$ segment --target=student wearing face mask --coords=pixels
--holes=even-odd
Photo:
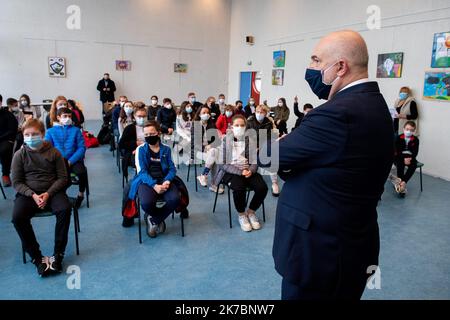
[[[68,107],[72,112],[72,117],[73,125],[81,129],[84,123],[84,115],[82,111],[77,105],[76,101],[72,100],[68,100]]]
[[[219,172],[215,178],[215,183],[218,184],[222,181],[227,184],[233,191],[233,196],[235,207],[239,215],[239,222],[242,230],[248,232],[255,230],[259,230],[261,227],[259,220],[256,215],[256,211],[260,208],[267,194],[268,190],[267,186],[261,175],[257,172],[258,168],[256,161],[253,163],[251,156],[252,146],[250,142],[250,138],[246,136],[247,120],[241,115],[233,116],[232,129],[222,142],[222,151],[223,161]],[[250,202],[246,211],[246,201],[247,187],[254,191],[254,195]]]
[[[217,164],[218,150],[216,146],[219,144],[219,133],[216,127],[216,125],[211,116],[210,107],[204,106],[198,110],[191,129],[191,160],[193,161],[196,159],[201,161],[205,161],[205,167],[202,174],[197,177],[198,180],[201,186],[206,187],[208,186],[208,176],[215,177],[217,170]],[[210,178],[210,191],[217,192],[217,185]],[[224,190],[222,186],[219,186],[219,194],[223,194]],[[201,124],[201,135],[200,130],[196,129]]]
[[[208,98],[205,103],[204,106],[208,107],[210,111],[210,115],[215,124],[216,123],[218,118],[220,115],[221,114],[219,106],[216,103],[216,102],[215,98],[211,96],[211,97]]]
[[[149,107],[148,108],[148,120],[156,120],[157,116],[158,113],[161,108],[161,105],[158,104],[158,97],[155,95],[151,97],[151,102]]]
[[[220,112],[220,114],[224,114],[225,110],[226,104],[225,105],[226,98],[224,94],[220,94],[218,98],[218,105]]]
[[[113,135],[118,139],[119,135],[119,129],[118,125],[121,112],[125,105],[128,101],[128,98],[125,96],[120,96],[118,101],[114,102],[114,106],[112,110],[111,121],[111,126],[113,131]]]
[[[191,103],[185,100],[181,105],[177,115],[176,126],[176,132],[180,138],[178,143],[179,149],[183,150],[183,154],[188,156],[190,154],[191,136],[191,132],[192,124],[194,116],[193,111],[193,107]],[[186,158],[186,162],[188,165],[188,161]]]
[[[134,122],[130,124],[125,128],[121,137],[119,141],[118,145],[122,158],[122,165],[124,176],[128,179],[128,172],[127,168],[135,163],[134,156],[136,148],[141,145],[145,143],[144,128],[145,124],[148,122],[147,117],[147,109],[142,106],[134,110]]]
[[[125,128],[129,125],[134,123],[135,120],[134,115],[134,106],[132,102],[131,101],[127,101],[124,105],[125,106],[121,109],[120,114],[118,121],[118,125],[119,139],[121,138]]]
[[[261,132],[266,132],[266,141],[267,145],[271,143],[272,139],[272,133],[276,128],[276,127],[273,121],[269,116],[269,106],[261,105],[256,108],[255,114],[248,119],[247,124],[247,129],[252,129],[256,131],[256,135],[258,152],[263,146],[261,145],[260,136]],[[269,175],[271,179],[272,183],[272,194],[274,197],[278,197],[280,192],[278,181],[278,177],[276,173],[272,173],[261,168],[259,170],[262,175]]]
[[[10,174],[11,168],[11,164],[13,153],[13,149],[15,140],[18,133],[18,123],[14,115],[6,108],[0,108],[0,160],[2,168],[2,180],[3,186],[7,187],[11,186]]]
[[[44,140],[45,128],[43,123],[35,118],[24,123],[23,130],[25,145],[14,156],[12,166],[12,180],[14,188],[17,192],[13,211],[12,222],[21,240],[23,249],[30,255],[39,275],[43,277],[53,274],[61,273],[63,269],[62,263],[68,239],[68,234],[72,207],[65,191],[68,183],[68,175],[63,157],[59,151],[48,142]],[[32,217],[43,209],[49,208],[56,217],[54,251],[51,257],[43,256],[33,230],[31,223]]]
[[[288,107],[287,108],[286,99],[281,97],[278,101],[278,105],[274,107],[271,108],[271,112],[275,113],[274,114],[274,121],[276,126],[279,131],[280,137],[288,133],[287,127],[287,123],[290,115],[290,111]]]
[[[237,100],[235,103],[236,108],[235,109],[235,115],[243,115],[245,117],[246,115],[244,110],[243,103],[241,100]],[[248,118],[247,116],[246,118]]]
[[[144,126],[145,143],[138,148],[136,163],[138,173],[131,183],[130,190],[128,196],[130,200],[134,200],[137,195],[139,198],[140,204],[145,213],[145,219],[147,226],[147,233],[149,237],[154,238],[159,234],[164,233],[166,229],[165,219],[176,210],[180,202],[180,197],[178,189],[173,181],[176,176],[176,168],[172,160],[171,149],[167,146],[161,143],[161,129],[159,125],[156,121],[150,121]],[[125,227],[132,225],[133,220],[124,218],[123,225]],[[165,205],[161,208],[157,208],[156,204],[158,200],[164,201]]]
[[[57,111],[60,109],[69,107],[68,106],[68,100],[63,96],[57,96],[52,103],[49,114],[47,115],[46,120],[46,128],[48,129],[52,128],[53,124],[56,122],[58,122],[57,117]]]
[[[225,135],[227,131],[231,126],[232,122],[232,119],[235,114],[235,110],[234,106],[230,105],[227,105],[224,110],[224,113],[220,115],[216,123],[216,126],[219,131],[222,135]]]
[[[256,103],[254,98],[250,98],[248,103],[243,110],[245,118],[247,119],[253,115],[254,115],[256,108]]]
[[[417,105],[415,99],[412,95],[411,91],[409,87],[402,87],[400,90],[398,99],[395,102],[394,106],[396,111],[396,115],[394,117],[394,131],[399,134],[399,135],[403,133],[403,129],[407,121],[411,121],[415,122],[417,129],[418,127],[418,117],[419,117]],[[416,128],[416,135],[418,131]]]
[[[156,121],[160,124],[162,133],[166,135],[172,135],[174,132],[175,127],[176,123],[176,112],[173,107],[172,100],[168,98],[164,98],[163,101],[163,107],[158,111]]]
[[[198,100],[195,93],[194,92],[190,92],[189,94],[188,92],[188,101],[192,106],[193,110],[193,114],[195,114],[198,110],[200,108],[203,106]]]
[[[419,150],[419,140],[415,133],[416,129],[416,125],[414,121],[407,121],[404,126],[402,134],[396,137],[394,162],[397,169],[397,178],[394,186],[397,193],[400,197],[404,197],[407,193],[407,189],[406,187],[408,182],[414,174],[417,168],[417,157]],[[405,167],[407,167],[406,173],[405,171]]]
[[[23,112],[19,106],[18,107],[18,102],[16,99],[12,98],[8,98],[7,101],[7,106],[9,110],[15,117],[18,123],[18,126],[19,130],[20,130],[25,121],[25,117]]]
[[[26,94],[22,94],[19,99],[20,108],[25,112],[33,112],[33,118],[37,119],[41,119],[40,118],[42,114],[41,111],[40,106],[32,106],[31,103],[30,97]]]
[[[72,120],[72,111],[68,108],[62,108],[57,111],[57,122],[54,123],[53,127],[46,131],[45,140],[51,143],[54,147],[60,151],[66,162],[68,172],[76,174],[79,180],[79,192],[75,204],[78,209],[80,207],[84,199],[84,195],[87,185],[87,170],[84,164],[84,159],[86,150],[85,141],[79,128],[75,127]]]

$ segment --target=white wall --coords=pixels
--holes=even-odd
[[[375,2],[368,0],[319,0],[315,1],[303,0],[233,0],[231,20],[229,84],[229,99],[239,98],[239,72],[244,71],[263,71],[261,102],[267,98],[270,105],[275,105],[279,97],[286,97],[291,107],[294,95],[299,95],[301,104],[309,102],[316,106],[322,104],[312,93],[304,79],[304,73],[309,63],[311,50],[321,36],[335,30],[348,28],[360,31],[368,44],[370,56],[370,77],[375,80],[377,59],[379,53],[404,51],[404,66],[402,79],[376,79],[387,102],[392,105],[396,98],[400,87],[406,85],[411,87],[418,101],[421,124],[421,145],[419,159],[425,163],[424,172],[450,180],[450,102],[431,102],[422,100],[422,92],[425,70],[430,70],[433,33],[450,31],[450,0],[379,0]],[[271,86],[272,52],[280,49],[286,51],[285,86]],[[366,22],[369,15],[366,12],[367,6],[377,4],[381,10],[381,29],[373,31],[367,29]],[[255,35],[255,46],[249,46],[245,44],[245,35]],[[293,115],[290,121],[292,126],[295,120]],[[247,66],[247,61],[252,61],[251,67]]]
[[[161,98],[170,97],[179,103],[187,98],[187,93],[193,89],[203,101],[211,94],[217,95],[227,91],[229,51],[229,41],[231,2],[226,0],[18,0],[0,0],[0,93],[5,97],[18,97],[23,93],[29,93],[33,102],[38,103],[61,94],[82,101],[87,119],[101,119],[101,111],[98,92],[95,87],[105,71],[110,73],[118,88],[116,95],[125,94],[131,99],[149,102],[151,95],[155,94]],[[47,68],[47,57],[56,55],[67,58],[67,79],[49,78]],[[69,16],[66,12],[67,7],[74,4],[81,8],[81,30],[67,30],[66,21]],[[116,72],[114,60],[132,60],[132,72]],[[180,75],[173,72],[173,63],[188,63],[188,73]],[[194,49],[199,51],[163,49],[157,47],[172,47]],[[97,42],[124,43],[134,45],[102,44]]]

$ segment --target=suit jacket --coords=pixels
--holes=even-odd
[[[301,126],[279,142],[279,163],[281,172],[290,171],[285,175],[286,181],[278,202],[273,251],[276,270],[287,280],[303,288],[322,292],[324,296],[332,298],[360,297],[363,293],[368,275],[367,268],[372,265],[378,265],[379,237],[376,208],[393,162],[394,147],[392,122],[388,108],[376,82],[367,82],[349,88],[336,94],[331,100],[310,112],[304,119]]]
[[[109,102],[113,102],[115,99],[114,93],[116,90],[115,82],[110,79],[109,78],[108,83],[107,87],[105,84],[105,80],[101,79],[98,83],[97,88],[98,91],[100,91],[100,100],[104,103]],[[103,91],[104,88],[110,88],[110,91]]]

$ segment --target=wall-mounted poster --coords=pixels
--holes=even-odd
[[[49,57],[48,60],[49,76],[51,77],[62,78],[66,77],[66,63],[65,58],[61,57]]]
[[[125,60],[116,60],[116,70],[119,71],[131,71],[131,61]]]
[[[433,48],[432,57],[431,68],[445,68],[450,67],[450,32],[444,32],[442,33],[436,33],[434,36]]]
[[[377,72],[377,78],[401,78],[402,74],[403,64],[403,52],[396,53],[392,53],[380,54],[378,55]]]
[[[273,67],[276,68],[283,68],[285,67],[286,57],[286,51],[277,51],[273,52]]]
[[[450,72],[425,72],[424,90],[423,97],[426,100],[431,100],[450,101]]]
[[[174,66],[174,72],[177,73],[187,73],[188,67],[188,65],[187,64],[179,63],[175,63]]]
[[[273,69],[272,74],[272,85],[281,86],[283,86],[284,82],[284,69]]]

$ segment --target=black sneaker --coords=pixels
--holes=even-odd
[[[75,201],[75,206],[78,210],[80,208],[82,203],[84,199],[85,198],[81,196],[77,196],[76,200]]]
[[[189,217],[189,213],[188,209],[183,210],[180,214],[180,217],[183,219],[188,219]]]
[[[62,262],[64,258],[64,254],[54,254],[53,256],[49,258],[50,269],[52,273],[61,273],[63,269],[62,264]]]
[[[35,266],[36,266],[38,274],[40,277],[44,277],[48,276],[50,272],[50,268],[49,257],[43,256],[41,257],[32,261]]]
[[[128,218],[124,217],[123,220],[122,225],[124,228],[128,228],[133,226],[134,224],[134,219],[132,218]]]

